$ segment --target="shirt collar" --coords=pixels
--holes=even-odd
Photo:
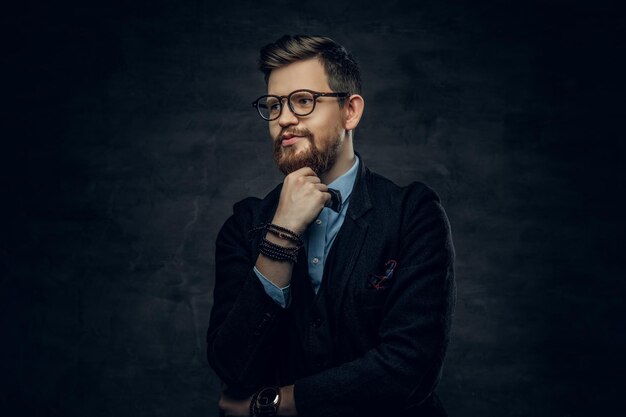
[[[329,184],[328,183],[328,187],[338,190],[341,194],[343,202],[346,202],[350,196],[354,186],[355,180],[358,172],[359,162],[360,164],[359,158],[355,153],[355,162],[349,170]]]

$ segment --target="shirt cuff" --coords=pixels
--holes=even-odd
[[[277,286],[267,278],[254,266],[253,269],[262,284],[264,288],[266,293],[278,304],[283,308],[287,308],[290,304],[291,299],[290,294],[290,284],[283,288]]]

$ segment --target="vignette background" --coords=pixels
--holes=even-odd
[[[266,128],[249,103],[265,91],[261,73],[256,70],[258,48],[285,33],[325,34],[347,47],[362,64],[366,108],[354,144],[370,168],[402,185],[419,179],[439,192],[451,222],[456,249],[458,298],[452,340],[438,391],[451,416],[549,416],[600,415],[615,412],[623,384],[624,317],[621,244],[624,234],[621,205],[624,147],[619,126],[624,114],[619,32],[625,21],[611,2],[387,1],[383,3],[255,1],[210,3],[142,0],[138,2],[26,3],[1,18],[8,42],[3,56],[7,97],[2,183],[6,195],[1,253],[0,321],[4,334],[0,406],[18,407],[22,415],[139,416],[215,416],[219,382],[206,363],[204,339],[212,301],[215,236],[236,201],[250,195],[262,197],[283,178],[272,163]]]

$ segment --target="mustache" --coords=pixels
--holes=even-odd
[[[307,137],[307,138],[311,139],[313,135],[312,134],[308,129],[285,129],[280,132],[275,138],[275,140],[280,142],[282,140],[282,136],[287,134],[295,136]]]

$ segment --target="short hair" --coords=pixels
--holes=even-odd
[[[346,92],[350,94],[361,94],[361,79],[360,70],[357,62],[352,55],[343,47],[328,37],[299,35],[285,35],[276,41],[265,46],[260,50],[259,69],[264,73],[266,85],[272,71],[297,61],[317,57],[324,66],[330,88],[335,92]],[[340,104],[343,105],[344,101],[340,99]]]

